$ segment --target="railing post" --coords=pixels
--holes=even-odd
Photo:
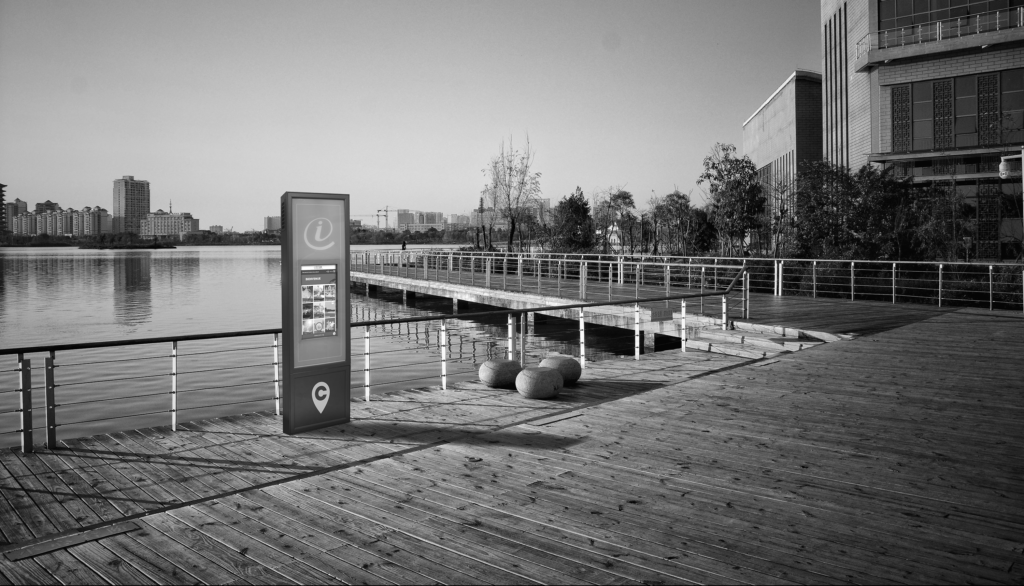
[[[850,271],[851,278],[850,287],[850,295],[851,295],[850,299],[854,301],[855,283],[855,262],[851,260]]]
[[[892,304],[896,304],[896,274],[897,264],[893,262],[892,269]]]
[[[681,329],[682,351],[683,353],[687,352],[686,347],[688,336],[686,321],[686,301],[684,298],[681,302]]]
[[[370,326],[364,326],[364,400],[368,403],[370,400],[370,334]]]
[[[33,442],[32,396],[31,392],[32,388],[31,375],[31,359],[24,359],[23,354],[19,354],[20,382],[20,400],[19,409],[21,416],[21,429],[19,430],[21,435],[21,445],[23,453],[30,453],[34,451]]]
[[[587,269],[588,269],[586,261],[581,261],[580,266],[580,299],[585,300],[587,299]]]
[[[525,312],[520,315],[520,332],[519,343],[520,365],[525,368],[526,366],[526,342],[528,330],[528,313]]]
[[[274,372],[274,382],[275,386],[274,393],[276,415],[281,416],[280,381],[280,372],[279,349],[280,345],[279,338],[280,334],[275,333],[274,336],[273,352]]]
[[[778,296],[783,296],[784,274],[784,260],[778,260]]]
[[[584,308],[579,308],[579,324],[580,346],[580,360],[581,368],[586,368],[585,337],[585,331]]]
[[[441,384],[442,390],[447,390],[447,335],[446,320],[441,320],[441,325],[439,333],[441,349]]]
[[[749,310],[750,296],[749,283],[750,281],[749,276],[749,272],[744,271],[743,278],[743,291],[742,314],[742,319],[746,320],[749,319]]]
[[[613,261],[608,261],[608,286],[607,291],[608,301],[611,301],[613,296],[614,265]]]
[[[727,332],[728,328],[728,308],[727,295],[722,295],[722,330]]]
[[[989,308],[991,312],[994,308],[993,295],[993,267],[991,264],[989,267]]]
[[[557,296],[560,297],[561,295],[561,280],[564,260],[559,260],[557,265],[556,274],[556,278]]]
[[[817,261],[812,261],[812,298],[816,298],[816,269]]]
[[[778,297],[779,293],[779,286],[778,288],[779,276],[780,262],[778,259],[774,259],[773,264],[774,268],[773,275],[773,295]]]
[[[664,267],[665,294],[665,296],[671,296],[670,287],[670,266],[667,262]]]
[[[518,285],[518,291],[521,292],[523,291],[523,281],[524,277],[523,262],[523,256],[521,253],[518,257],[517,267]]]
[[[514,314],[509,313],[507,317],[507,360],[515,360],[515,341],[516,329],[514,318]]]
[[[640,307],[639,303],[634,303],[634,350],[635,360],[640,360],[641,345],[640,322]]]
[[[541,278],[542,274],[542,259],[536,257],[537,285],[537,290],[538,294],[542,294],[542,282]]]
[[[176,383],[177,371],[177,341],[172,341],[171,368],[171,410],[171,427],[172,431],[176,431],[177,417],[176,413],[177,411],[177,387]]]
[[[50,356],[45,359],[45,367],[44,376],[45,386],[44,395],[46,411],[45,412],[46,434],[46,448],[51,450],[56,449],[57,445],[56,436],[56,414],[55,391],[54,368],[54,352],[50,350]]]
[[[705,287],[705,283],[706,277],[705,273],[706,267],[702,265],[701,267],[700,288],[701,297],[700,298],[700,312],[702,316],[704,313],[704,299],[703,295]]]
[[[938,281],[938,306],[941,307],[942,305],[942,294],[943,272],[943,264],[939,264]]]

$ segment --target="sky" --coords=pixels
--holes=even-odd
[[[796,68],[820,71],[819,0],[535,1],[177,1],[173,2],[0,0],[0,183],[7,184],[7,201],[55,201],[66,209],[100,205],[111,211],[113,181],[127,174],[151,183],[151,208],[191,213],[205,230],[213,223],[237,230],[262,229],[264,216],[279,214],[281,193],[299,191],[351,194],[352,217],[374,225],[382,208],[465,213],[475,206],[486,180],[483,170],[505,140],[522,149],[528,136],[543,193],[554,204],[580,186],[588,196],[614,186],[630,191],[642,209],[651,197],[680,189],[700,204],[704,195],[696,184],[705,157],[717,141],[742,146],[742,124]]]

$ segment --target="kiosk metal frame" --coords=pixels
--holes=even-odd
[[[282,367],[283,431],[287,434],[297,434],[350,421],[351,375],[349,297],[349,194],[286,192],[281,196],[282,260],[282,326],[283,340]]]

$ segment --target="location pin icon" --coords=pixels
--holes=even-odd
[[[322,414],[330,397],[330,387],[324,382],[317,382],[312,389],[312,397],[314,404],[318,411],[318,412]]]

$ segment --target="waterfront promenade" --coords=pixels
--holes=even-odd
[[[316,434],[282,436],[279,417],[261,413],[184,424],[177,433],[163,427],[64,441],[62,449],[25,455],[14,449],[0,453],[0,527],[8,544],[0,561],[0,582],[29,583],[425,583],[689,583],[1021,583],[1024,579],[1024,400],[1021,389],[1024,319],[1017,313],[783,298],[776,311],[799,326],[856,335],[852,338],[760,360],[677,350],[590,364],[580,385],[553,402],[534,402],[467,382],[445,392],[435,387],[394,393],[368,403],[353,402],[353,423]],[[803,314],[787,302],[803,302]]]

